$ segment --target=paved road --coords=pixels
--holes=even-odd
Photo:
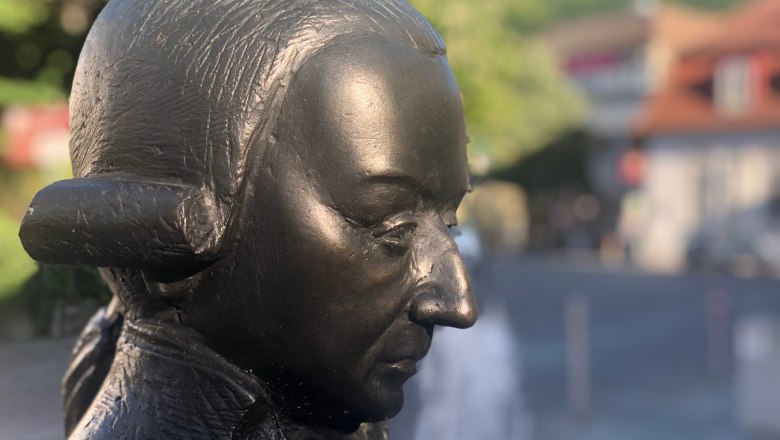
[[[706,333],[707,301],[713,291],[725,292],[731,299],[735,317],[758,313],[780,314],[780,282],[768,280],[743,280],[706,276],[655,276],[628,271],[605,271],[589,265],[516,258],[493,261],[473,278],[483,307],[492,307],[503,302],[512,338],[523,365],[514,378],[523,385],[516,391],[529,418],[526,422],[535,440],[741,440],[749,438],[736,423],[732,380],[714,382],[706,376]],[[71,340],[43,340],[30,343],[0,344],[0,439],[51,439],[61,437],[61,420],[58,382],[67,361]],[[563,307],[566,296],[580,291],[590,302],[593,404],[591,418],[576,421],[566,414]],[[412,439],[414,421],[421,408],[420,398],[410,386],[405,410],[392,424],[394,438],[400,440]],[[453,363],[470,351],[465,347],[454,358]]]
[[[59,396],[59,382],[68,361],[73,339],[61,339],[57,340],[39,340],[31,342],[0,343],[0,440],[44,440],[59,439],[63,437],[61,403]]]

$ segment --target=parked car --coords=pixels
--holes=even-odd
[[[689,267],[695,270],[710,270],[749,275],[767,274],[780,275],[780,197],[764,205],[738,212],[718,221],[707,221],[702,228],[692,235],[688,243],[687,252]]]

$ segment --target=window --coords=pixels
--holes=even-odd
[[[754,72],[754,64],[750,57],[741,55],[726,57],[717,63],[714,74],[714,103],[717,110],[728,115],[739,115],[747,113],[755,102],[753,94],[755,77]]]

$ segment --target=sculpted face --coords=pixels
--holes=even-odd
[[[260,163],[247,198],[247,222],[228,275],[218,281],[223,298],[208,306],[226,311],[225,325],[208,331],[219,345],[222,336],[237,348],[227,354],[258,373],[280,395],[294,396],[302,412],[327,409],[325,415],[308,414],[339,424],[388,418],[399,411],[403,401],[402,385],[416,370],[416,362],[427,353],[435,324],[464,328],[473,325],[477,314],[467,272],[448,229],[456,223],[456,209],[469,187],[464,124],[459,90],[443,57],[433,56],[382,38],[343,39],[320,51],[307,62],[291,84],[275,134],[275,144]]]

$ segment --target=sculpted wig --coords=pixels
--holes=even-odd
[[[100,15],[90,33],[79,61],[70,102],[72,137],[70,147],[75,179],[55,183],[36,194],[19,233],[29,254],[40,262],[151,270],[176,267],[191,275],[221,257],[230,228],[236,228],[238,210],[252,169],[261,164],[264,153],[276,142],[273,130],[285,93],[297,70],[312,54],[339,36],[380,34],[434,56],[444,56],[443,43],[435,30],[404,0],[112,0]]]

